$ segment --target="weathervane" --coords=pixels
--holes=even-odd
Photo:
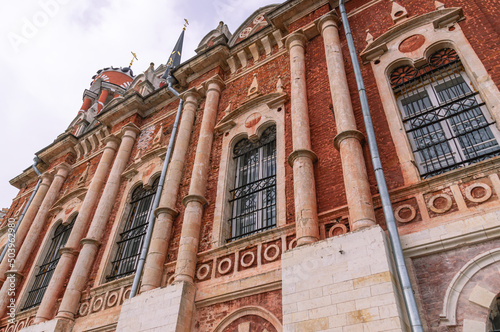
[[[130,63],[129,67],[131,67],[133,63],[134,59],[137,60],[138,60],[137,55],[136,57],[136,52],[135,54],[132,50],[131,52],[133,56],[133,57]]]
[[[187,19],[184,19],[185,23],[184,24],[183,30],[186,30],[187,25],[189,25],[189,23]]]

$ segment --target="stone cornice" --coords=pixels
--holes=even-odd
[[[28,168],[23,171],[23,172],[12,179],[8,182],[17,189],[21,189],[23,186],[31,181],[35,180],[39,177],[38,176],[31,166]],[[37,167],[41,173],[44,173],[47,169],[48,167],[46,163],[42,162],[37,165]]]
[[[388,49],[387,44],[393,40],[407,32],[430,23],[432,23],[435,29],[441,28],[449,24],[460,21],[464,18],[463,10],[459,7],[453,8],[445,8],[410,18],[407,20],[390,28],[387,32],[378,37],[363,50],[360,55],[364,62],[369,62],[383,55]]]
[[[78,139],[74,135],[70,134],[65,135],[60,137],[55,142],[43,149],[37,152],[36,155],[41,159],[47,164],[50,164],[52,160],[63,154],[70,153],[75,154],[74,146],[78,143]]]
[[[330,3],[331,8],[337,7],[338,1],[332,0],[291,0],[293,1],[288,1],[278,6],[270,12],[264,15],[274,26],[284,32],[287,32],[289,24],[306,15],[318,8],[326,4]]]
[[[145,117],[155,111],[155,106],[161,102],[169,99],[172,101],[177,100],[173,93],[169,90],[167,86],[164,86],[143,97],[137,92],[129,94],[124,97],[119,97],[115,98],[104,107],[100,114],[96,117],[99,122],[109,127],[111,127],[126,118],[134,114],[138,114],[142,117]]]
[[[172,73],[179,82],[181,86],[186,87],[192,79],[217,67],[222,67],[223,71],[228,69],[227,60],[229,53],[229,49],[227,45],[217,45],[204,52],[197,55],[181,65]]]

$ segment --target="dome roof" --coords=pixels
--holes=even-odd
[[[106,82],[120,86],[123,88],[127,88],[133,80],[134,76],[131,67],[124,67],[116,68],[111,66],[98,70],[96,74],[92,78],[92,82],[89,84],[92,85],[99,78]]]

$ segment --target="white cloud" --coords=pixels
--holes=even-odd
[[[133,69],[136,75],[148,68],[150,61],[158,65],[165,62],[181,31],[185,17],[190,21],[183,49],[183,61],[195,55],[194,51],[200,40],[222,20],[234,31],[251,14],[260,7],[276,2],[261,0],[250,1],[234,0],[199,1],[147,0],[142,1],[126,0],[100,0],[80,1],[58,0],[25,0],[5,2],[0,17],[0,67],[2,75],[0,90],[2,129],[0,133],[0,151],[2,158],[0,170],[0,207],[9,207],[18,191],[7,182],[32,164],[33,154],[48,145],[65,130],[80,108],[83,90],[88,87],[92,77],[98,69],[110,66],[127,66],[131,58],[130,50],[136,52],[139,60],[134,62]],[[13,36],[19,36],[18,44],[12,42]]]

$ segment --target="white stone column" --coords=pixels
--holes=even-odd
[[[155,212],[156,216],[156,221],[142,279],[141,292],[147,291],[156,288],[160,286],[163,273],[163,267],[166,257],[172,229],[172,225],[179,212],[175,208],[179,187],[182,177],[186,153],[188,149],[194,124],[194,120],[200,96],[194,89],[184,93],[181,97],[185,100],[181,119],[178,130],[175,146],[168,169],[159,205]]]
[[[305,64],[305,46],[307,38],[300,30],[289,35],[286,40],[286,45],[290,54],[291,98],[292,133],[293,143],[293,150],[288,159],[289,163],[293,168],[294,190],[295,214],[297,245],[300,246],[314,242],[319,239],[319,233],[316,194],[313,163],[317,160],[317,156],[311,149],[306,79],[305,73],[306,69]]]
[[[15,284],[18,285],[22,276],[21,274],[29,257],[32,255],[35,250],[35,246],[39,240],[40,234],[47,220],[49,211],[59,195],[62,186],[70,170],[70,165],[63,163],[56,167],[56,173],[52,182],[27,235],[23,245],[19,251],[16,257],[15,263],[13,268],[5,274],[8,280],[10,276],[15,276]],[[2,286],[0,293],[0,317],[3,317],[6,312],[6,308],[10,300],[10,298],[8,290],[12,283],[7,280]]]
[[[18,252],[21,248],[25,238],[40,207],[46,195],[53,178],[50,174],[43,174],[41,177],[42,181],[39,186],[38,190],[33,199],[16,233],[15,240],[16,252]],[[8,255],[6,255],[0,265],[0,280],[2,284],[5,279],[5,273],[9,268]]]
[[[219,100],[222,88],[225,83],[217,76],[206,82],[207,89],[205,105],[192,173],[188,196],[184,197],[183,202],[185,209],[178,255],[175,273],[175,282],[183,281],[193,283],[196,265],[202,215],[204,206],[207,202],[204,196],[206,191],[207,177],[210,164],[210,156],[212,149],[213,136]]]
[[[57,299],[64,287],[64,283],[71,272],[80,247],[80,242],[84,235],[89,225],[91,216],[97,203],[99,197],[112,164],[115,153],[119,145],[120,140],[113,136],[109,136],[105,141],[106,145],[83,202],[65,247],[61,249],[61,256],[47,288],[39,308],[36,314],[35,324],[53,318]]]
[[[134,124],[129,124],[122,128],[123,137],[121,143],[98,205],[89,229],[87,233],[87,237],[81,240],[82,247],[69,281],[56,317],[58,319],[64,319],[73,321],[81,299],[81,293],[87,284],[88,278],[103,236],[104,231],[115,202],[120,185],[121,175],[127,164],[135,141],[140,130]]]
[[[363,134],[357,130],[356,124],[348,87],[338,30],[339,18],[334,14],[329,13],[318,20],[318,28],[323,38],[332,100],[337,130],[337,135],[334,140],[334,145],[340,151],[344,181],[346,195],[349,212],[350,227],[352,231],[375,224],[375,217],[365,161],[363,154],[361,143],[363,139]]]

